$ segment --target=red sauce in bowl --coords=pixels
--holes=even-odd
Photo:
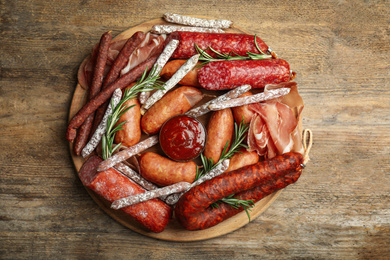
[[[167,156],[173,160],[178,161],[188,161],[196,158],[203,152],[206,140],[206,132],[204,126],[195,118],[184,115],[179,115],[173,117],[166,121],[161,128],[159,138],[161,147],[164,152]]]

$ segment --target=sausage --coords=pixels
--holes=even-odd
[[[108,56],[108,52],[112,37],[111,32],[107,32],[102,35],[100,41],[96,61],[94,69],[94,72],[91,85],[89,88],[88,98],[89,100],[96,96],[98,92],[100,92],[102,84],[104,71],[107,61]],[[94,119],[94,114],[91,114],[83,124],[80,128],[79,132],[78,132],[76,140],[74,144],[74,151],[76,155],[80,155],[82,150],[87,143],[91,132]]]
[[[128,107],[132,107],[122,114],[118,120],[117,125],[125,121],[127,122],[121,126],[122,129],[116,132],[115,139],[116,144],[122,143],[122,145],[129,147],[139,142],[141,138],[141,129],[140,124],[141,118],[140,105],[137,99],[131,99],[124,103]],[[132,88],[131,84],[128,88]]]
[[[244,123],[250,123],[251,120],[254,114],[254,112],[249,109],[249,105],[242,105],[244,106],[234,107],[232,109],[233,115],[236,123],[239,124],[244,120]],[[252,95],[253,94],[249,91],[238,97],[243,97]]]
[[[181,24],[185,25],[201,27],[214,28],[229,28],[233,23],[233,22],[229,20],[219,19],[218,20],[214,19],[207,19],[194,17],[186,16],[178,14],[170,13],[166,13],[162,16],[167,22]]]
[[[165,121],[173,116],[185,113],[193,106],[201,100],[203,96],[201,91],[195,88],[191,87],[184,86],[176,89],[168,93],[161,99],[154,104],[144,115],[141,120],[141,127],[144,132],[148,134],[154,134],[158,133],[158,132]]]
[[[176,31],[170,34],[166,41],[167,42],[172,39],[180,40],[180,42],[178,47],[171,57],[173,59],[186,59],[198,53],[195,47],[196,43],[200,49],[205,50],[210,47],[218,52],[228,54],[233,51],[236,55],[247,56],[247,52],[259,53],[255,45],[255,36],[235,33],[209,33]],[[264,53],[268,51],[268,46],[257,36],[256,40],[259,47]],[[212,56],[216,57],[215,53],[209,50],[205,51]]]
[[[277,84],[289,81],[290,79],[290,66],[284,59],[268,59],[266,60],[243,60],[225,61],[211,62],[202,67],[199,71],[198,76],[198,80],[201,87],[210,90],[220,90],[231,89],[241,85],[247,84],[252,86],[252,88],[263,88],[268,84]]]
[[[157,59],[159,55],[154,55],[142,63],[126,74],[119,78],[111,84],[105,89],[100,92],[93,98],[84,105],[73,117],[70,121],[67,128],[66,138],[69,142],[73,141],[76,135],[76,129],[79,128],[89,115],[95,111],[101,105],[112,96],[113,92],[118,88],[122,89],[126,87],[134,81],[144,73],[145,69],[150,70]]]
[[[173,60],[169,62],[163,67],[163,68],[160,74],[160,76],[167,80],[171,78],[174,74],[186,61],[187,60]],[[196,67],[193,69],[188,73],[186,75],[184,78],[180,80],[178,84],[188,86],[200,87],[200,85],[198,81],[198,73],[200,69],[199,67]],[[199,64],[201,63],[197,63],[197,65]]]
[[[113,168],[109,168],[108,170],[101,172],[96,171],[97,167],[102,160],[100,157],[93,155],[82,166],[79,173],[79,177],[84,185],[111,203],[114,201],[128,196],[145,192],[145,190],[125,176],[121,174]],[[142,225],[153,232],[162,232],[167,225],[172,215],[172,209],[165,203],[157,199],[153,199],[120,209],[125,213],[133,218]]]
[[[243,209],[236,210],[230,206],[220,203],[218,208],[209,207],[211,204],[230,195],[235,194],[235,197],[257,201],[266,196],[293,183],[299,178],[302,169],[303,157],[300,153],[287,153],[275,157],[269,160],[264,161],[229,172],[224,173],[191,189],[182,196],[176,205],[175,211],[175,215],[179,223],[189,230],[196,230],[208,228],[217,224],[237,213]]]
[[[244,148],[239,151],[239,152],[234,154],[230,159],[230,163],[228,169],[225,171],[227,172],[235,170],[241,168],[245,166],[254,164],[258,162],[259,160],[259,156],[256,151],[248,151]]]
[[[137,46],[143,41],[145,37],[145,33],[141,31],[138,31],[131,36],[126,42],[117,56],[108,73],[103,82],[102,90],[104,89],[112,83],[119,77],[121,70],[125,67],[129,60],[129,56],[133,53]],[[107,101],[97,109],[93,126],[93,130],[95,130],[101,121],[108,106],[108,101]]]
[[[140,174],[146,179],[160,186],[166,186],[174,184],[182,181],[192,183],[195,179],[197,166],[195,162],[191,161],[187,162],[178,162],[174,161],[155,153],[148,152],[141,155],[139,163],[140,165]]]
[[[230,145],[233,137],[234,127],[234,121],[232,112],[230,108],[217,111],[212,114],[207,127],[207,141],[205,146],[204,155],[207,159],[212,159],[214,164],[220,159],[223,149],[228,141],[228,149]]]

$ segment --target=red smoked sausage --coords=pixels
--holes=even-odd
[[[210,47],[221,53],[229,54],[230,52],[234,52],[239,55],[243,56],[247,56],[247,52],[259,53],[255,44],[255,36],[251,35],[235,33],[208,33],[176,31],[170,34],[166,41],[167,44],[172,39],[179,40],[179,44],[175,51],[170,58],[175,59],[186,59],[191,57],[196,54],[195,43],[203,50],[205,50]],[[264,53],[268,50],[268,46],[257,36],[256,40],[259,47]],[[207,53],[214,57],[217,55],[208,49]],[[233,53],[232,56],[236,56]]]
[[[287,61],[280,59],[268,59],[266,60],[246,60],[210,62],[201,68],[198,74],[198,80],[200,85],[204,88],[210,90],[219,90],[232,89],[245,84],[251,85],[254,88],[264,88],[266,84],[277,84],[282,82],[286,82],[290,80],[290,67]]]
[[[132,195],[145,192],[144,189],[111,167],[105,171],[99,172],[95,171],[102,160],[99,156],[91,156],[80,169],[79,176],[83,184],[90,189],[110,202]],[[153,199],[120,209],[138,222],[150,230],[157,233],[162,232],[170,220],[172,211],[170,206],[157,199]]]
[[[294,182],[299,178],[302,168],[303,156],[298,153],[287,153],[275,157],[269,160],[264,161],[229,172],[220,175],[193,188],[184,194],[176,205],[175,211],[175,215],[180,224],[189,230],[195,230],[204,229],[215,225],[232,216],[240,211],[233,208],[227,205],[221,204],[219,208],[214,208],[210,207],[211,204],[230,195],[235,194],[244,199],[253,199],[257,201],[266,196]]]

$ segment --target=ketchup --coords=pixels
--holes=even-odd
[[[179,115],[171,118],[165,122],[160,131],[159,140],[160,138],[160,144],[162,149],[167,156],[173,160],[178,161],[188,161],[194,159],[200,155],[204,149],[205,144],[206,140],[206,132],[204,126],[195,118],[184,115]]]

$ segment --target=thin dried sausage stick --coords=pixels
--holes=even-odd
[[[196,186],[221,174],[227,170],[225,169],[228,169],[230,161],[230,159],[225,159],[219,164],[214,168],[196,181],[192,183],[190,187],[185,191],[181,193],[176,193],[168,196],[165,200],[165,202],[169,205],[173,205],[177,203],[182,195],[191,188]]]
[[[177,47],[180,41],[176,40],[170,40],[158,58],[155,64],[156,67],[154,76],[159,75],[162,70],[162,69],[165,65]],[[140,95],[139,100],[141,104],[144,104],[149,97],[150,96],[150,92],[141,92]]]
[[[99,46],[98,53],[95,64],[93,78],[91,84],[89,88],[88,100],[92,99],[101,90],[103,78],[104,71],[106,64],[108,56],[108,52],[112,37],[110,31],[103,34],[100,40]],[[81,152],[87,143],[90,135],[94,119],[94,114],[91,114],[79,129],[74,145],[74,151],[76,155],[80,155]]]
[[[214,99],[206,103],[201,106],[194,108],[185,113],[187,114],[186,115],[194,117],[198,117],[203,115],[211,111],[208,106],[212,104],[217,104],[221,102],[228,101],[228,100],[236,98],[251,89],[251,85],[244,85],[239,87],[238,87],[230,91],[225,94],[221,95]]]
[[[147,100],[141,109],[141,113],[143,114],[155,103],[159,100],[183,78],[190,70],[194,68],[198,61],[200,55],[198,54],[193,56],[183,64],[180,68],[164,85],[164,89],[162,90],[158,90],[150,97]]]
[[[154,25],[151,30],[152,33],[159,34],[169,34],[175,31],[183,31],[198,32],[217,33],[223,33],[225,32],[221,29],[215,28],[195,27],[173,26],[175,25]]]
[[[209,105],[208,108],[212,111],[216,111],[228,108],[236,107],[249,104],[257,103],[268,100],[272,99],[286,95],[290,92],[290,88],[278,88],[280,89],[269,90],[269,91],[256,94],[248,96],[232,99],[218,103],[214,103]]]
[[[131,36],[126,42],[117,56],[103,82],[102,88],[103,90],[112,83],[119,77],[120,73],[123,68],[128,63],[129,57],[131,54],[142,41],[145,37],[145,33],[141,31],[138,31]],[[98,108],[95,114],[95,118],[93,126],[93,130],[95,130],[101,121],[108,106],[108,102],[106,102]]]
[[[258,186],[264,185],[271,193],[289,184],[289,178],[288,174],[295,172],[300,172],[302,168],[303,156],[298,153],[286,153],[275,157],[269,160],[264,161],[229,172],[222,174],[191,189],[182,196],[176,206],[175,215],[179,222],[187,229],[193,230],[206,228],[218,224],[226,218],[215,213],[209,206],[213,203],[230,195],[253,189]],[[207,225],[204,224],[204,219],[211,218]]]
[[[120,89],[116,89],[113,94],[111,101],[104,115],[102,120],[98,126],[96,130],[87,144],[83,149],[81,155],[85,158],[93,152],[101,140],[102,137],[106,131],[108,118],[112,113],[114,108],[117,106],[120,101],[122,96],[122,92]]]
[[[121,162],[126,160],[131,157],[151,147],[158,143],[158,135],[154,135],[142,141],[137,144],[119,152],[115,154],[111,157],[102,162],[99,166],[97,170],[99,171],[103,171],[108,169]]]
[[[174,23],[193,26],[200,27],[218,28],[222,28],[225,29],[230,27],[233,23],[233,22],[229,20],[219,19],[206,19],[187,16],[177,14],[169,13],[165,13],[163,16],[164,19],[169,22]]]
[[[83,106],[70,121],[68,125],[66,137],[69,142],[73,141],[76,135],[76,129],[79,128],[89,115],[95,111],[101,105],[107,100],[111,97],[112,93],[118,88],[122,89],[126,87],[134,81],[144,73],[145,69],[150,70],[157,59],[159,55],[154,55],[142,63],[126,74],[119,78],[111,84]]]
[[[113,167],[131,179],[142,187],[147,190],[154,190],[158,188],[159,187],[150,182],[144,178],[138,173],[125,164],[123,163],[118,163]]]
[[[190,187],[190,183],[186,182],[179,182],[165,187],[154,190],[148,191],[146,191],[143,193],[132,195],[128,197],[122,198],[118,200],[116,200],[111,204],[111,208],[115,209],[119,209],[124,207],[133,205],[135,204],[153,199],[175,193],[179,193],[184,191]]]

